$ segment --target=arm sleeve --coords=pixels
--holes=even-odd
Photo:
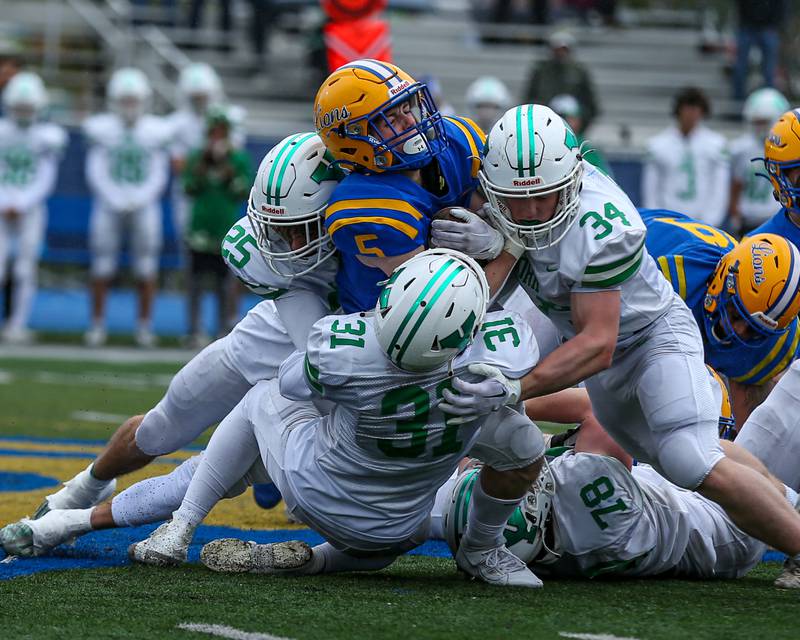
[[[52,192],[56,181],[58,165],[58,156],[54,153],[49,153],[39,159],[36,174],[32,182],[24,191],[19,192],[16,198],[15,207],[19,212],[24,212],[43,203],[49,196]]]
[[[331,311],[325,301],[321,299],[319,295],[307,289],[291,289],[274,300],[279,315],[293,343],[297,349],[305,349],[308,342],[313,325]]]
[[[294,351],[281,365],[279,371],[279,386],[281,395],[291,400],[296,400],[305,401],[313,399],[314,393],[308,384],[305,372],[307,355],[305,351]]]
[[[98,198],[113,209],[115,201],[115,186],[110,177],[104,151],[100,146],[93,146],[89,151],[87,155],[86,168],[86,175],[87,181],[91,189]]]

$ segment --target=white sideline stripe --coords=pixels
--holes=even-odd
[[[253,632],[248,632],[223,625],[195,623],[179,623],[176,628],[188,631],[213,635],[234,640],[292,640],[290,639],[265,633]]]
[[[627,637],[623,637],[607,634],[576,633],[564,632],[559,632],[559,636],[579,640],[638,640],[637,638]]]
[[[92,411],[76,411],[70,414],[70,418],[83,421],[99,423],[120,423],[128,419],[129,416],[127,416],[120,414],[107,413]]]
[[[38,371],[31,374],[31,379],[39,383],[72,386],[112,387],[129,389],[133,388],[138,389],[160,388],[168,386],[174,376],[166,374],[117,374],[105,372],[93,372],[89,371],[78,374],[71,374],[47,371]]]
[[[47,344],[33,345],[4,345],[0,346],[0,354],[4,357],[22,359],[65,360],[79,360],[83,362],[122,363],[186,363],[196,354],[198,350],[178,349],[155,349],[151,350],[132,347],[104,347],[95,349],[76,345],[51,345]]]

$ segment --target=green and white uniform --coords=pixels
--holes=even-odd
[[[361,314],[324,318],[312,328],[307,353],[296,353],[281,367],[280,386],[283,397],[298,400],[320,398],[335,403],[330,415],[308,420],[309,402],[292,403],[269,393],[269,385],[259,384],[240,405],[255,431],[268,473],[280,489],[289,509],[337,546],[372,552],[402,550],[410,539],[415,544],[428,535],[428,522],[437,489],[447,480],[462,457],[468,453],[501,470],[525,466],[543,454],[543,438],[534,424],[520,412],[509,407],[466,425],[445,425],[446,416],[438,407],[443,392],[454,375],[472,377],[467,371],[468,364],[482,362],[494,365],[513,378],[523,375],[536,364],[537,355],[529,346],[534,336],[516,314],[501,312],[489,314],[472,344],[448,365],[427,373],[400,372],[386,357],[374,333],[372,315]],[[304,379],[312,393],[297,393]]]
[[[749,132],[731,141],[731,170],[733,179],[743,184],[739,199],[739,207],[744,225],[749,229],[757,227],[773,216],[778,210],[780,206],[773,196],[773,189],[769,180],[765,176],[767,172],[764,166],[763,160],[751,161],[764,155],[764,139],[758,139],[754,133]]]
[[[231,271],[254,292],[264,298],[225,336],[205,348],[177,373],[161,401],[147,413],[136,434],[137,446],[149,455],[163,455],[188,444],[209,427],[224,418],[258,381],[276,378],[281,364],[296,348],[303,348],[314,322],[338,308],[333,284],[337,266],[336,258],[328,260],[312,271],[296,278],[281,277],[269,268],[258,250],[249,220],[245,216],[232,227],[222,243],[222,254]]]
[[[515,270],[516,277],[537,306],[546,313],[567,340],[577,335],[571,316],[571,295],[577,293],[618,290],[621,296],[619,334],[612,367],[585,380],[596,416],[617,442],[638,459],[653,465],[678,485],[695,489],[723,456],[717,436],[718,409],[703,358],[702,339],[690,311],[666,281],[644,246],[646,229],[635,207],[616,183],[585,161],[579,210],[574,223],[561,241],[549,248],[525,251]]]
[[[169,177],[169,166],[166,148],[169,141],[170,130],[163,119],[150,115],[140,116],[132,127],[126,126],[121,118],[112,112],[91,116],[82,126],[89,146],[86,162],[86,177],[94,198],[90,226],[90,247],[92,251],[92,275],[101,278],[110,278],[116,271],[123,235],[128,230],[133,270],[137,278],[153,278],[158,270],[158,262],[162,241],[161,198]]]

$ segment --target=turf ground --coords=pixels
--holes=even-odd
[[[637,638],[642,640],[674,638],[798,638],[794,623],[800,593],[777,591],[770,585],[780,565],[765,562],[742,581],[710,582],[663,580],[608,582],[547,581],[543,591],[502,590],[462,580],[449,558],[418,555],[401,558],[393,567],[373,575],[342,575],[295,579],[268,579],[251,575],[227,576],[210,573],[196,564],[173,570],[126,565],[123,552],[130,541],[144,536],[150,529],[95,533],[81,540],[76,547],[61,547],[50,559],[0,563],[0,638],[202,638],[210,633],[247,640],[337,638],[508,638]],[[0,525],[30,513],[53,485],[84,468],[123,417],[144,411],[157,401],[178,363],[112,364],[81,360],[1,359],[0,364]],[[305,531],[291,531],[280,509],[267,512],[255,508],[249,494],[220,505],[209,517],[209,525],[235,527],[238,531],[209,527],[198,532],[197,544],[222,534],[261,539],[314,536]],[[183,451],[120,483],[121,488],[148,474],[166,473],[193,451]],[[443,546],[433,544],[421,551],[441,555]]]

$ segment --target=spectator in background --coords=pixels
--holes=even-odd
[[[89,231],[90,235],[92,292],[91,326],[85,335],[85,342],[90,346],[98,346],[106,342],[105,310],[108,287],[117,270],[120,247],[123,237],[128,237],[132,266],[139,292],[139,307],[135,338],[137,344],[144,347],[154,347],[156,340],[151,327],[152,309],[155,296],[162,238],[162,215],[160,203],[169,175],[167,148],[171,131],[163,119],[147,114],[151,93],[149,82],[143,72],[132,67],[116,70],[110,80],[107,93],[110,112],[91,116],[83,125],[89,148],[86,160],[87,181],[94,197]]]
[[[2,332],[2,340],[12,343],[28,343],[33,338],[27,326],[36,288],[38,263],[47,220],[46,201],[55,186],[59,159],[66,143],[66,133],[60,126],[39,121],[47,103],[47,93],[41,78],[35,73],[19,72],[8,82],[2,94],[2,102],[6,116],[0,120],[0,282],[5,281],[5,272],[11,247],[16,244],[16,252],[10,270],[14,283],[14,292],[8,321]]]
[[[494,0],[489,18],[490,23],[503,24],[513,22],[515,17],[512,14],[512,0]],[[549,0],[527,0],[530,7],[528,18],[530,23],[543,25],[549,23],[550,11],[550,4]]]
[[[217,42],[217,48],[225,51],[229,51],[233,49],[232,42],[232,16],[231,12],[232,0],[218,0],[218,29],[223,32],[223,42]],[[204,10],[206,4],[206,0],[191,0],[189,7],[189,11],[188,24],[191,29],[197,29],[202,27]]]
[[[0,92],[2,92],[14,75],[19,72],[21,65],[20,59],[8,44],[4,42],[0,46],[3,50],[0,53]],[[9,274],[6,280],[0,279],[0,289],[2,289],[3,307],[3,319],[10,319],[10,311],[13,304],[13,280]],[[7,269],[8,264],[0,265],[0,270],[8,273],[11,269]],[[2,101],[0,101],[0,116],[4,116],[4,111]]]
[[[710,113],[710,107],[707,97],[700,89],[690,87],[681,90],[675,97],[673,111],[675,122],[648,142],[642,181],[643,207],[674,210],[691,216],[702,222],[718,227],[722,226],[726,219],[730,174],[730,165],[724,137],[706,127],[702,122]]]
[[[761,66],[764,84],[768,87],[774,87],[780,41],[779,32],[786,15],[786,0],[737,0],[739,27],[737,35],[737,54],[733,77],[733,90],[735,99],[744,100],[747,90],[750,48],[755,44],[761,52]]]
[[[232,277],[220,254],[220,246],[225,235],[240,216],[242,204],[249,192],[253,178],[249,155],[235,146],[231,139],[233,123],[224,107],[212,107],[208,113],[205,145],[190,154],[182,175],[185,192],[191,199],[190,215],[184,238],[189,252],[187,276],[190,339],[193,347],[201,348],[208,342],[201,326],[201,305],[204,278],[212,278],[217,296],[218,308],[217,334],[222,336],[229,328],[228,290],[232,282]]]
[[[563,94],[552,99],[549,105],[551,109],[567,121],[570,127],[576,132],[585,130],[582,120],[580,104],[574,96]],[[608,175],[613,177],[611,169],[603,154],[586,141],[582,134],[576,133],[577,140],[581,146],[583,159],[595,166]]]
[[[225,98],[220,78],[212,67],[205,63],[192,63],[181,70],[178,81],[178,100],[179,108],[168,117],[168,122],[172,131],[172,141],[170,147],[171,164],[174,175],[178,176],[182,174],[186,159],[189,153],[203,146],[205,142],[206,122],[209,110],[224,103]],[[181,180],[174,180],[172,189],[173,223],[178,237],[183,237],[188,216],[188,202],[184,195]],[[245,113],[241,107],[227,106],[227,112],[232,121],[231,142],[237,147],[244,147],[245,139],[244,125]]]
[[[511,97],[507,87],[500,79],[492,76],[484,76],[477,79],[469,85],[465,97],[469,115],[487,135],[492,127],[511,106]]]
[[[772,88],[762,88],[752,93],[745,102],[743,114],[748,129],[731,143],[731,165],[732,175],[730,188],[729,213],[731,230],[738,235],[745,235],[772,217],[780,207],[773,195],[773,187],[766,176],[767,172],[762,159],[764,152],[764,142],[772,125],[785,112],[790,109],[789,103],[781,93]]]
[[[550,57],[536,63],[531,72],[522,99],[527,103],[549,104],[556,95],[565,94],[575,96],[581,107],[583,128],[574,132],[583,135],[599,112],[593,85],[589,71],[580,63],[573,58],[574,36],[568,31],[555,31],[549,37]]]

